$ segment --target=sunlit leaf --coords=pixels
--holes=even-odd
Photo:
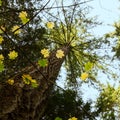
[[[27,15],[26,11],[22,11],[19,13],[19,17],[22,18],[26,18],[27,16]]]
[[[85,72],[83,73],[82,73],[80,78],[82,79],[80,80],[84,80],[83,81],[87,79],[89,75],[87,75],[89,74]]]
[[[54,23],[52,22],[47,22],[46,26],[47,24],[47,28],[52,29],[53,29],[54,25]]]

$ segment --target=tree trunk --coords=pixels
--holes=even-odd
[[[53,86],[60,70],[62,64],[65,58],[69,51],[69,47],[66,47],[66,46],[61,49],[63,50],[65,55],[63,58],[59,58],[59,60],[56,56],[56,51],[53,51],[48,59],[49,62],[47,67],[44,68],[40,67],[36,64],[37,68],[37,69],[33,66],[26,67],[24,70],[23,74],[30,74],[34,79],[38,80],[39,84],[39,87],[35,88],[30,87],[32,86],[22,84],[22,79],[20,74],[15,76],[14,77],[15,83],[12,85],[10,85],[6,83],[1,83],[0,86],[0,120],[40,120],[43,114],[46,107],[47,99],[49,96],[51,89]]]

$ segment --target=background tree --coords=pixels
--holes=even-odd
[[[103,85],[101,90],[102,90],[99,97],[98,98],[96,103],[96,107],[100,112],[99,116],[104,119],[108,120],[111,119],[115,120],[120,118],[120,108],[119,104],[120,100],[120,94],[119,79],[119,75],[114,74],[114,79],[112,80],[116,80],[117,77],[117,81],[115,81],[114,85],[111,85],[109,82],[107,85]],[[111,60],[111,64],[115,62],[116,63],[116,67],[114,64],[115,69],[117,69],[117,74],[119,74],[119,69],[120,71],[119,67],[120,51],[120,36],[119,38],[120,32],[120,22],[118,21],[116,22],[112,25],[115,29],[115,30],[109,33],[105,34],[105,38],[107,42],[108,40],[107,45],[108,43],[111,47],[110,50],[111,48],[111,53],[113,53],[113,56]]]
[[[101,91],[100,95],[97,100],[96,104],[96,108],[99,112],[97,113],[99,113],[99,117],[103,119],[109,120],[110,119],[114,120],[119,119],[120,115],[119,113],[120,111],[120,105],[119,107],[120,99],[120,90],[119,86],[118,88],[114,88],[116,87],[110,85],[109,83],[107,86],[104,86],[102,92]]]

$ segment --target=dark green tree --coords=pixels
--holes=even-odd
[[[57,89],[53,91],[48,100],[49,101],[46,109],[45,114],[43,117],[43,119],[48,120],[54,120],[57,116],[58,118],[58,116],[64,120],[66,120],[71,117],[75,116],[79,120],[83,120],[87,119],[91,120],[96,119],[94,118],[98,115],[97,111],[93,111],[92,113],[91,107],[92,109],[91,104],[92,102],[91,101],[84,103],[84,102],[80,96],[78,96],[77,92],[73,90],[67,89],[69,90],[65,90],[58,88]]]

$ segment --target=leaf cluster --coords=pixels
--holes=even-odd
[[[102,92],[101,91],[100,95],[97,100],[96,107],[98,109],[100,117],[107,120],[111,119],[114,120],[119,118],[119,114],[120,104],[119,106],[120,100],[120,96],[119,98],[120,94],[120,87],[115,88],[115,87],[110,85],[109,83],[107,86],[104,86]]]
[[[32,18],[35,14],[35,10],[37,6],[35,6],[34,1],[26,0],[28,1],[21,1],[15,0],[17,1],[9,0],[11,1],[6,0],[1,2],[3,3],[2,4],[0,8],[0,25],[1,29],[3,26],[5,29],[5,31],[2,31],[1,35],[3,36],[4,40],[0,46],[0,54],[4,55],[4,62],[5,70],[1,73],[0,74],[1,77],[0,80],[4,80],[15,74],[19,71],[20,72],[22,68],[23,68],[28,65],[30,65],[30,62],[33,62],[40,58],[40,50],[45,46],[49,45],[49,43],[47,39],[43,38],[43,34],[47,33],[46,32],[45,28],[41,26],[41,19],[38,17],[35,18],[28,23],[30,24],[25,25],[22,23],[19,17],[19,13],[22,11],[26,11],[28,14],[28,16],[26,17]],[[9,51],[11,51],[14,50],[17,52],[18,52],[18,57],[14,60],[10,60],[8,59],[8,55]],[[12,32],[12,27],[16,25],[21,27],[19,29],[21,30],[20,34],[14,34],[14,32]],[[1,70],[3,67],[3,65],[1,65]],[[41,5],[41,3],[39,7],[43,6]]]

